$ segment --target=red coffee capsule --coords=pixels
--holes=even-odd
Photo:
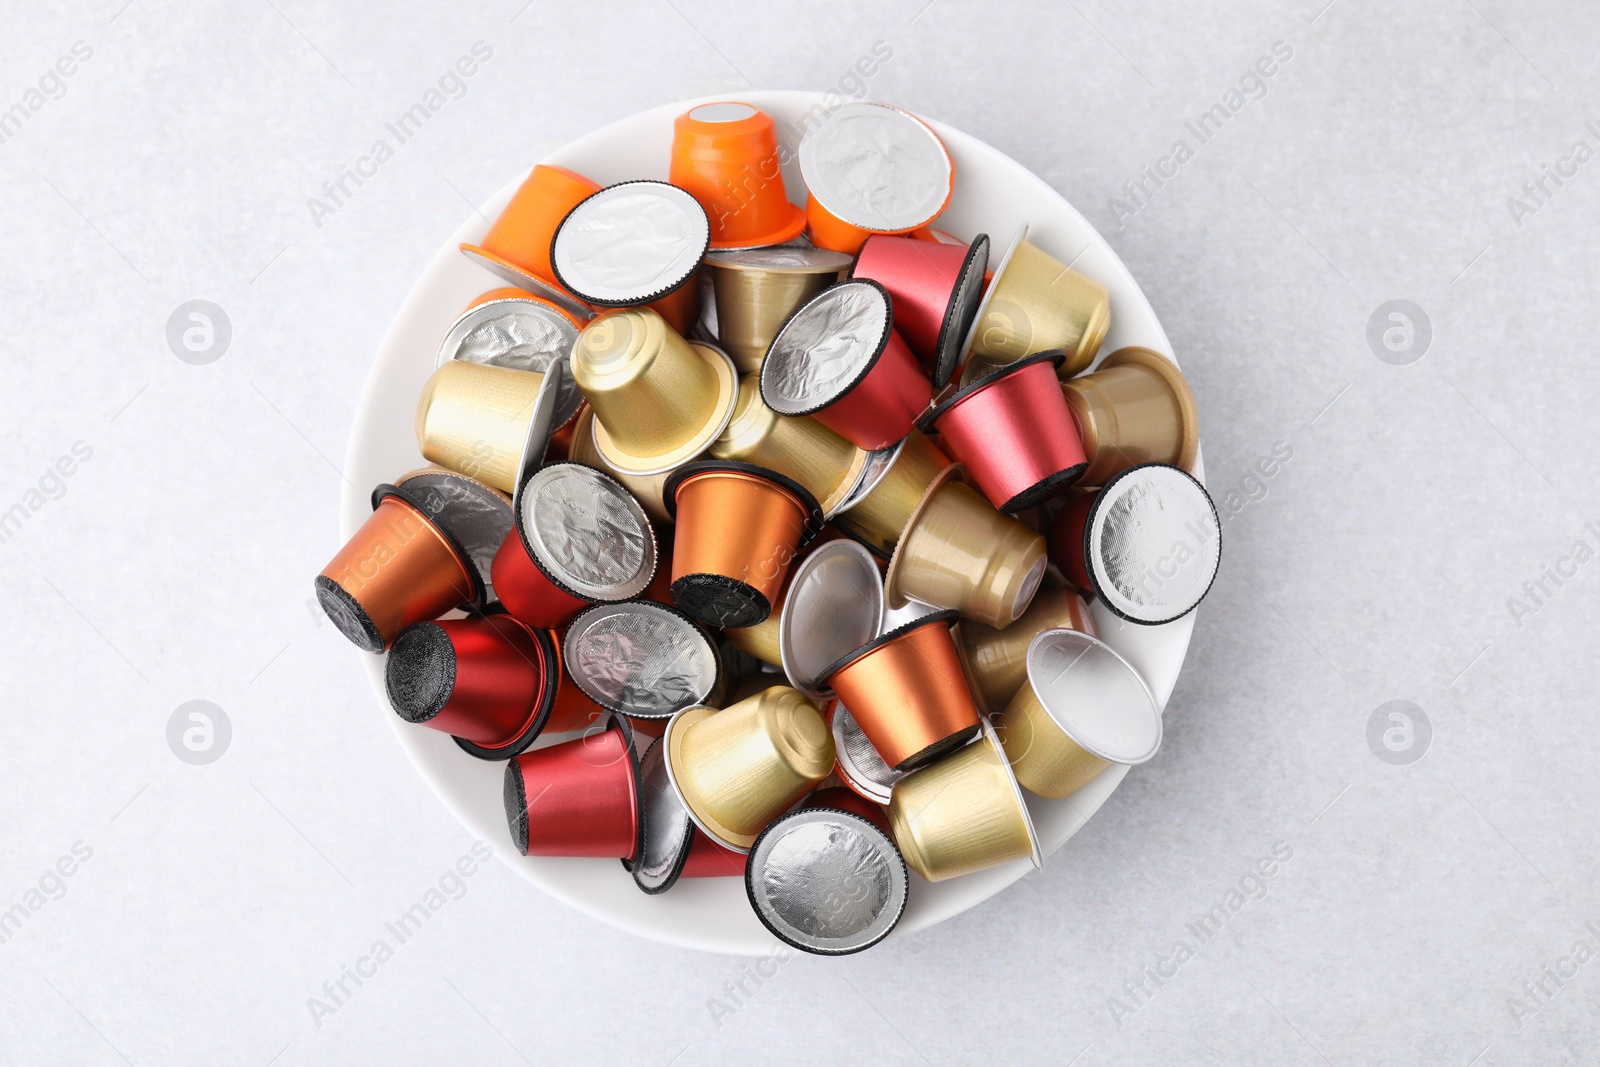
[[[504,801],[512,840],[522,855],[617,858],[631,865],[640,850],[639,769],[628,726],[619,716],[603,731],[523,753],[508,763],[504,785]]]
[[[693,839],[680,877],[687,878],[720,877],[740,877],[744,875],[747,863],[746,855],[724,847],[696,828],[693,833]]]
[[[1008,514],[1034,507],[1066,489],[1088,469],[1085,452],[1076,423],[1061,389],[1055,369],[1065,356],[1058,351],[1025,357],[977,380],[946,398],[919,421],[919,429],[938,436],[940,447],[966,466],[969,474],[996,508]]]
[[[875,235],[866,240],[854,266],[852,277],[878,281],[893,299],[894,328],[920,360],[937,388],[948,383],[961,357],[963,344],[984,289],[984,276],[989,256],[989,237],[980,233],[971,245],[949,245],[910,237]]]
[[[402,719],[450,734],[465,751],[482,759],[507,759],[521,752],[544,729],[559,687],[559,666],[554,645],[548,633],[534,629],[507,614],[491,615],[413,624],[397,638],[386,664],[386,686],[391,705]]]

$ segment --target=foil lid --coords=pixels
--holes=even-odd
[[[710,242],[710,221],[701,205],[686,191],[660,181],[633,181],[610,186],[584,200],[564,219],[552,243],[552,264],[561,283],[588,302],[615,307],[649,302],[667,294],[688,280],[701,264]]]
[[[561,362],[565,371],[555,399],[554,426],[564,425],[573,415],[583,399],[571,375],[570,354],[579,331],[567,317],[539,302],[508,297],[473,307],[456,320],[443,339],[436,360],[436,366],[451,359],[544,373],[552,363]]]
[[[854,261],[848,254],[823,249],[787,246],[779,246],[746,250],[714,252],[706,256],[707,265],[744,269],[807,273],[832,273],[848,269]]]
[[[616,479],[583,465],[569,462],[547,465],[536,472],[524,485],[519,497],[521,528],[532,558],[548,576],[572,594],[589,600],[622,601],[642,593],[654,576],[656,557],[655,535],[641,506]]]
[[[881,574],[869,551],[854,542],[841,540],[825,543],[809,555],[793,570],[779,623],[778,642],[783,668],[793,686],[812,698],[832,696],[832,690],[824,682],[825,671],[838,659],[875,638],[883,624],[884,596]]]
[[[752,845],[746,872],[746,889],[757,916],[776,937],[797,948],[817,954],[839,955],[862,951],[885,938],[904,914],[909,887],[906,867],[890,838],[860,815],[829,808],[808,808],[789,813],[769,825]]]
[[[694,825],[671,783],[665,764],[665,747],[658,737],[652,742],[640,760],[639,792],[642,842],[632,870],[636,884],[646,893],[655,894],[669,889],[681,874],[693,841]]]
[[[891,324],[891,306],[888,296],[877,283],[860,280],[840,283],[824,290],[796,311],[775,338],[762,365],[760,379],[762,398],[775,412],[788,415],[808,414],[832,403],[866,376],[883,350]]]
[[[797,152],[803,179],[811,195],[834,216],[857,227],[882,232],[903,232],[924,225],[937,216],[949,200],[953,186],[953,164],[942,142],[929,126],[906,111],[882,103],[848,103],[829,112],[821,122],[807,130]]]
[[[888,805],[893,786],[905,774],[892,768],[883,760],[859,726],[851,712],[841,702],[835,705],[831,727],[834,738],[838,770],[852,789],[878,803]]]
[[[494,597],[490,576],[494,556],[513,527],[513,513],[505,497],[493,488],[467,476],[445,470],[425,470],[399,479],[396,484],[405,489],[414,501],[442,528],[451,533],[466,552],[474,568],[481,576],[488,598]]]
[[[1220,525],[1213,502],[1198,481],[1178,468],[1163,464],[1147,464],[1133,467],[1114,478],[1099,493],[1088,517],[1087,550],[1095,593],[1116,615],[1132,622],[1150,625],[1170,622],[1188,613],[1204,598],[1216,576],[1220,561]]]
[[[1163,735],[1161,712],[1153,695],[1137,671],[1111,647],[1086,633],[1064,628],[1040,631],[1030,642],[1026,659],[1029,682],[1049,718],[1074,742],[1092,754],[1110,762],[1128,765],[1146,762],[1158,751]]]
[[[586,695],[611,711],[637,718],[665,719],[681,709],[703,702],[717,686],[720,667],[716,651],[703,630],[685,615],[652,601],[636,601],[591,607],[575,617],[565,636],[566,667],[574,682]]]

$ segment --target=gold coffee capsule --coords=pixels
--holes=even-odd
[[[1009,626],[999,629],[968,620],[957,627],[957,643],[965,670],[981,709],[987,714],[998,713],[1027,682],[1027,651],[1032,638],[1042,630],[1065,628],[1097,636],[1098,630],[1085,600],[1073,589],[1062,587],[1043,587],[1038,591],[1027,611]]]
[[[1198,413],[1188,382],[1171,360],[1148,348],[1125,347],[1109,355],[1093,373],[1062,382],[1062,390],[1075,417],[1089,465],[1076,486],[1083,488],[1097,488],[1122,471],[1145,462],[1167,463],[1187,471],[1193,466],[1198,447]]]
[[[1004,629],[1027,609],[1043,577],[1047,561],[1044,539],[1014,518],[1003,515],[964,481],[964,467],[955,463],[939,473],[924,494],[899,540],[886,575],[885,588],[890,608],[901,608],[910,599],[959,612],[966,618]]]
[[[901,444],[896,458],[881,474],[875,484],[858,488],[845,509],[833,520],[838,527],[885,559],[890,557],[913,512],[930,484],[951,462],[925,434],[914,429]]]
[[[594,438],[595,416],[592,409],[585,407],[580,410],[573,423],[574,428],[569,446],[569,460],[601,471],[617,479],[638,501],[653,521],[670,524],[671,519],[665,506],[663,493],[667,472],[651,475],[636,475],[617,469],[607,462],[596,447]]]
[[[758,375],[748,374],[740,380],[732,418],[708,450],[715,458],[741,461],[762,466],[794,479],[816,497],[827,517],[845,501],[856,484],[869,455],[810,416],[781,416],[767,407],[761,396]]]
[[[422,453],[429,460],[510,493],[514,493],[522,467],[543,457],[561,373],[557,364],[544,373],[449,359],[437,368],[422,389],[415,415],[415,434]]]
[[[774,337],[793,312],[818,292],[835,282],[851,264],[851,257],[842,253],[808,247],[776,247],[711,253],[705,261],[715,293],[718,339],[733,359],[741,374],[757,373]]]
[[[1037,869],[1043,865],[1037,836],[1017,782],[992,730],[986,724],[982,735],[967,746],[894,782],[888,808],[894,837],[906,864],[929,881],[939,881],[1021,859],[1030,859]]]
[[[998,367],[1038,352],[1059,349],[1067,355],[1057,371],[1065,379],[1089,367],[1110,327],[1110,297],[1105,287],[1072,269],[1027,240],[1027,224],[1020,227],[995,270],[967,337],[968,364],[961,377],[965,385]]]
[[[671,718],[664,739],[669,777],[696,825],[721,845],[745,853],[762,829],[831,772],[836,758],[831,735],[816,706],[796,690],[780,684],[720,711],[704,706],[688,707]]]
[[[573,374],[597,418],[593,431],[596,450],[612,468],[632,474],[649,475],[667,472],[703,452],[722,431],[731,416],[738,391],[733,363],[719,348],[687,342],[655,312],[643,307],[597,315],[580,333],[572,355]]]
[[[1090,635],[1067,629],[1047,629],[1035,635],[1029,646],[1027,658],[1028,679],[996,721],[995,727],[1018,782],[1029,791],[1048,798],[1061,798],[1076,792],[1111,764],[1134,765],[1148,761],[1159,748],[1163,735],[1161,713],[1154,697],[1135,669],[1109,646]]]

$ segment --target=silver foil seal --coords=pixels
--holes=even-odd
[[[858,101],[834,109],[803,137],[797,154],[805,186],[823,207],[843,221],[866,229],[884,232],[905,231],[927,224],[940,213],[950,196],[953,180],[953,164],[941,141],[928,125],[906,111],[884,104]]]
[[[1136,670],[1113,649],[1093,636],[1064,628],[1040,631],[1029,644],[1026,660],[1029,683],[1049,717],[1079,746],[1098,757],[1114,763],[1129,765],[1147,762],[1159,749],[1163,735],[1161,712],[1151,691]]]
[[[750,851],[746,877],[747,892],[758,917],[779,939],[808,952],[835,955],[857,952],[881,941],[897,924],[905,908],[909,890],[906,868],[892,841],[882,831],[860,815],[824,808],[809,808],[786,814],[764,830]]]
[[[591,607],[578,615],[568,628],[565,645],[565,665],[574,682],[588,696],[609,710],[637,718],[664,719],[683,708],[702,703],[715,689],[720,671],[716,651],[702,629],[686,616],[652,601],[634,601],[626,603]]]
[[[620,483],[597,470],[575,463],[557,463],[541,468],[525,484],[518,498],[524,535],[536,561],[549,576],[573,594],[591,600],[614,601],[628,599],[641,593],[653,578],[656,561],[654,535],[643,509]]]
[[[713,252],[707,256],[707,264],[759,270],[810,273],[826,273],[846,270],[853,264],[853,257],[844,253],[824,249],[790,246],[774,246],[754,249]]]
[[[639,791],[642,844],[632,872],[636,883],[647,893],[660,893],[671,887],[681,873],[693,840],[694,827],[689,815],[672,784],[665,765],[665,745],[657,737],[641,757]]]
[[[861,473],[855,486],[832,514],[839,514],[857,505],[875,489],[900,457],[909,438],[905,438],[889,446],[869,452]]]
[[[889,766],[877,752],[848,709],[841,703],[837,703],[833,712],[832,726],[838,771],[853,790],[881,804],[889,804],[893,785],[905,774]]]
[[[494,597],[490,576],[493,558],[513,527],[513,514],[509,503],[493,488],[461,474],[445,471],[424,471],[402,479],[397,483],[418,501],[436,523],[453,535],[465,550],[482,579],[489,599]]]
[[[471,308],[456,320],[442,341],[436,362],[440,364],[451,359],[544,373],[552,363],[561,362],[565,371],[555,401],[554,426],[566,425],[583,399],[571,374],[570,353],[580,331],[563,314],[534,301],[505,297]]]
[[[808,414],[836,400],[857,382],[882,349],[890,323],[890,305],[880,287],[864,281],[848,281],[824,290],[796,311],[775,338],[762,365],[760,379],[762,398],[776,412],[789,415]]]
[[[563,284],[588,302],[617,306],[648,302],[681,285],[700,266],[709,244],[710,228],[706,212],[688,192],[660,181],[636,181],[610,186],[584,200],[564,219],[552,243],[552,265]]]
[[[1190,612],[1208,592],[1220,564],[1220,528],[1216,510],[1208,494],[1195,479],[1178,468],[1162,464],[1148,464],[1129,469],[1112,480],[1101,491],[1093,507],[1088,534],[1088,554],[1095,591],[1108,608],[1125,620],[1148,625],[1170,622]]]
[[[833,691],[821,681],[826,670],[846,654],[872,640],[880,633],[885,606],[882,576],[869,551],[854,542],[841,540],[825,543],[805,558],[792,572],[779,624],[778,639],[781,664],[791,684],[810,697],[830,697]]]

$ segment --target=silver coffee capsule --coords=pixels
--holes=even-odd
[[[710,223],[704,209],[688,192],[661,181],[632,181],[606,187],[580,203],[562,222],[552,242],[551,259],[557,277],[565,287],[589,303],[613,307],[637,305],[659,299],[687,282],[697,271],[710,244]]]
[[[825,955],[842,955],[864,950],[885,938],[904,914],[910,884],[904,863],[889,836],[862,816],[830,808],[808,808],[789,813],[769,825],[752,845],[745,877],[748,896],[759,920],[779,939],[804,951]]]
[[[574,682],[586,695],[609,710],[640,719],[667,719],[680,709],[704,702],[719,685],[720,659],[705,630],[684,614],[651,600],[592,606],[575,617],[565,635],[565,665]]]
[[[841,703],[836,703],[834,709],[831,726],[834,738],[837,764],[835,768],[848,787],[867,798],[885,806],[889,803],[893,786],[904,774],[888,766],[878,753],[856,722],[852,713]]]
[[[632,868],[633,877],[640,889],[649,894],[658,894],[670,889],[682,873],[692,845],[695,831],[694,825],[671,783],[665,764],[665,751],[661,738],[653,740],[640,761],[640,789],[641,846]]]
[[[505,495],[492,487],[460,473],[443,469],[424,469],[396,480],[395,484],[405,489],[438,525],[450,533],[465,550],[483,582],[488,599],[495,599],[490,574],[494,556],[513,527],[513,510]]]
[[[622,601],[641,594],[651,581],[657,564],[654,531],[640,504],[614,478],[578,463],[564,462],[542,467],[527,480],[518,498],[522,533],[530,556],[550,580],[568,594],[590,601]]]
[[[1181,469],[1163,464],[1147,464],[1130,469],[1112,480],[1098,494],[1088,516],[1085,543],[1090,579],[1097,597],[1116,615],[1134,623],[1153,625],[1174,621],[1194,609],[1209,591],[1220,564],[1220,524],[1213,502],[1199,482]]]
[[[819,546],[795,568],[789,582],[779,622],[778,641],[781,663],[791,684],[811,698],[831,698],[833,690],[822,682],[826,669],[848,653],[872,640],[880,631],[885,610],[882,576],[869,551],[853,541],[837,540]]]
[[[553,426],[565,426],[583,400],[571,375],[570,354],[580,328],[569,315],[541,299],[506,296],[469,307],[447,331],[437,354],[436,366],[452,359],[544,373],[552,363],[561,363],[564,370],[555,399]]]
[[[927,224],[940,214],[952,195],[954,168],[950,156],[934,131],[911,113],[882,103],[852,102],[837,108],[804,134],[797,153],[803,179],[811,196],[832,216],[852,226],[876,232],[905,232]]]

